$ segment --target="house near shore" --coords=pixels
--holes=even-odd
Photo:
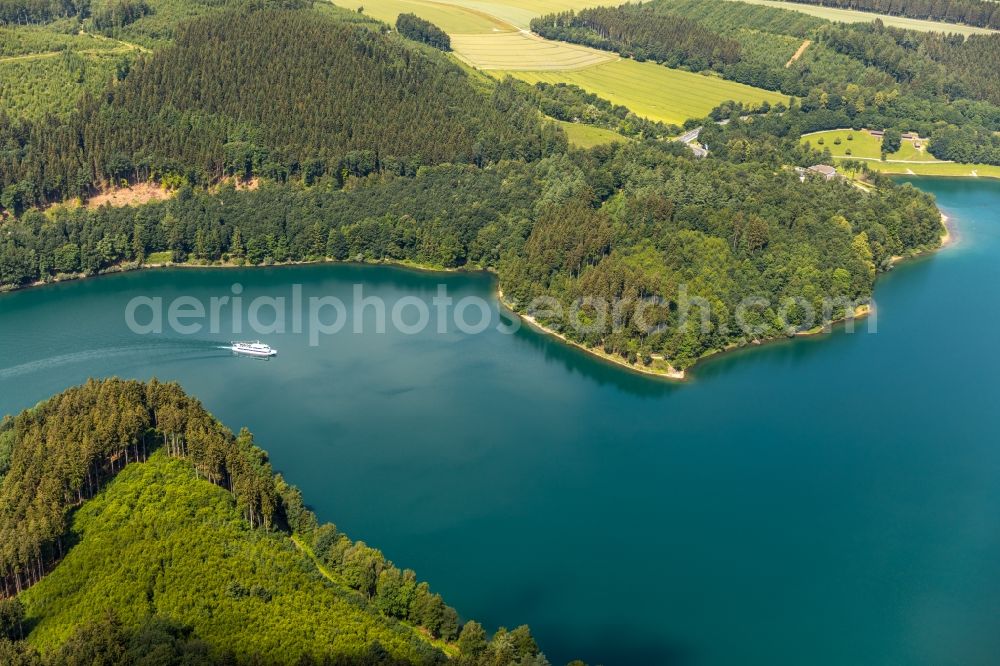
[[[835,168],[833,166],[822,164],[818,164],[810,167],[806,170],[810,173],[818,175],[828,181],[838,177],[839,175]]]

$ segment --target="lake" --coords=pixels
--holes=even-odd
[[[329,265],[251,269],[170,269],[123,274],[0,295],[0,414],[15,412],[92,375],[177,380],[231,428],[249,427],[288,481],[298,485],[321,518],[383,550],[398,566],[413,568],[465,616],[494,628],[528,622],[553,665],[578,657],[592,664],[817,666],[859,664],[994,666],[1000,653],[1000,417],[998,407],[1000,300],[1000,182],[920,179],[957,224],[958,243],[937,254],[906,263],[879,279],[876,289],[877,333],[843,331],[726,354],[695,367],[692,380],[681,385],[629,373],[532,331],[464,333],[450,320],[444,330],[374,332],[374,311],[366,312],[361,336],[348,326],[310,346],[308,332],[267,336],[280,354],[270,362],[235,357],[219,346],[236,336],[225,316],[218,333],[137,335],[126,324],[124,310],[132,297],[230,297],[239,282],[243,298],[286,295],[299,283],[305,297],[332,294],[352,306],[355,284],[391,305],[411,296],[430,304],[442,283],[456,301],[469,296],[489,299],[492,317],[498,318],[490,276],[424,273],[380,266]]]

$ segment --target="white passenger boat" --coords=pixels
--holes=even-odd
[[[232,342],[230,348],[234,353],[251,356],[260,357],[269,357],[277,355],[277,351],[266,344],[257,341],[255,342]]]

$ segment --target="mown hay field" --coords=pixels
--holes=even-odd
[[[501,18],[473,7],[466,7],[450,3],[427,0],[334,0],[334,4],[353,10],[362,7],[364,14],[388,23],[394,25],[399,14],[412,13],[433,23],[449,34],[468,33],[490,34],[501,32],[511,32],[517,30],[515,26]]]
[[[543,71],[508,70],[503,72],[530,83],[542,81],[550,83],[564,82],[577,85],[614,103],[624,105],[637,114],[650,119],[679,124],[691,117],[703,117],[722,101],[733,100],[751,104],[767,101],[772,104],[779,102],[788,103],[788,97],[777,93],[709,76],[669,68],[650,62],[637,62],[626,58],[579,70]]]
[[[482,70],[556,71],[575,70],[618,59],[616,54],[567,43],[547,40],[526,32],[492,34],[452,34],[452,47],[458,57],[470,65]]]
[[[744,2],[800,12],[828,20],[848,23],[871,22],[878,18],[882,20],[885,25],[924,32],[935,32],[958,33],[966,35],[975,34],[983,34],[997,32],[989,29],[928,20],[924,20],[853,10],[827,7],[777,0],[740,0]]]

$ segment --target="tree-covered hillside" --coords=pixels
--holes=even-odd
[[[565,146],[565,139],[552,124],[543,124],[536,109],[505,85],[484,88],[445,56],[387,34],[309,10],[277,10],[246,7],[191,21],[178,30],[174,44],[139,59],[120,83],[109,86],[105,93],[85,99],[73,117],[18,121],[0,113],[0,205],[13,210],[81,195],[104,183],[153,178],[207,184],[228,175],[261,176],[280,181],[293,177],[310,182],[328,173],[337,179],[374,172],[414,173],[421,165],[448,162],[484,164],[503,159],[532,160]]]
[[[272,473],[267,457],[245,430],[235,437],[176,385],[110,379],[71,389],[1,424],[0,449],[7,470],[0,481],[0,663],[92,664],[172,663],[357,663],[430,664],[453,659],[465,664],[546,664],[526,627],[498,631],[489,642],[481,626],[471,621],[460,629],[457,614],[410,571],[398,569],[377,550],[349,539],[330,524],[320,525],[297,490]]]
[[[130,465],[95,498],[85,503],[74,516],[71,529],[78,542],[51,573],[19,597],[26,607],[26,623],[33,624],[29,644],[46,651],[59,650],[80,626],[99,621],[110,611],[130,629],[157,615],[187,628],[220,653],[231,652],[244,659],[255,655],[267,663],[287,663],[302,655],[361,661],[382,651],[398,662],[434,663],[442,660],[436,649],[409,627],[387,621],[342,582],[326,580],[311,560],[285,534],[250,528],[228,492],[196,477],[191,465],[160,451],[144,463]]]

